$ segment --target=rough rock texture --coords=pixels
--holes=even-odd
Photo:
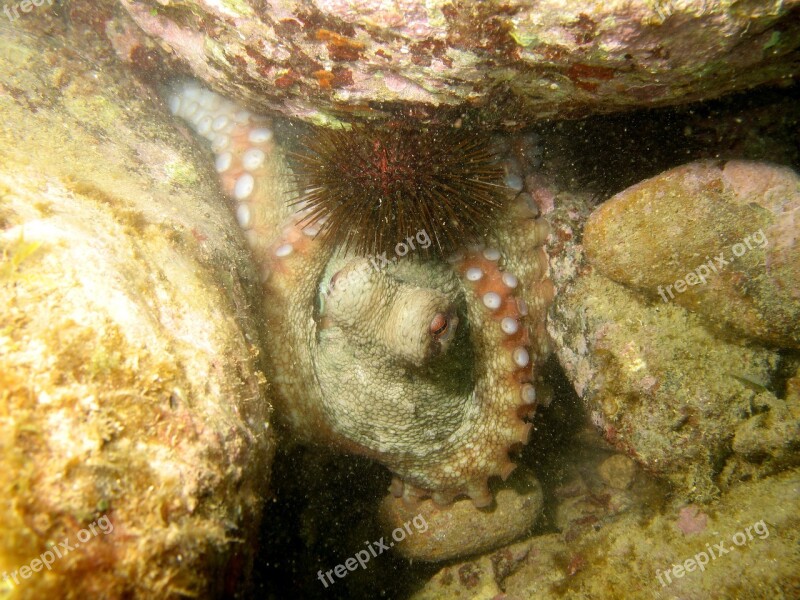
[[[734,455],[733,459],[728,461],[719,478],[721,485],[728,486],[740,481],[748,480],[785,469],[789,465],[800,464],[800,384],[800,361],[797,356],[790,356],[781,363],[782,372],[790,371],[794,366],[794,372],[786,381],[781,394],[781,398],[756,384],[752,386],[756,393],[751,408],[752,416],[737,426],[731,444]],[[776,383],[780,384],[783,374],[779,372]]]
[[[797,463],[797,402],[782,390],[787,358],[777,351],[753,345],[739,338],[727,339],[707,327],[707,316],[689,312],[674,302],[665,303],[656,295],[655,300],[606,278],[584,260],[580,224],[590,207],[582,199],[561,193],[558,206],[550,215],[553,232],[548,248],[554,285],[559,289],[548,326],[560,362],[596,426],[610,443],[645,466],[650,472],[667,478],[682,496],[705,501],[736,481],[765,476]],[[646,278],[665,266],[659,248],[682,252],[692,244],[694,230],[685,238],[675,236],[675,232],[699,227],[687,208],[674,214],[687,217],[683,228],[652,228],[650,236],[641,235],[647,241],[657,233],[673,241],[656,238],[653,254],[644,251],[644,240],[630,259],[618,246],[628,243],[623,236],[597,250],[600,260],[609,255],[627,260],[628,270],[619,269],[620,278]],[[643,209],[628,218],[641,220],[658,212]],[[633,225],[628,233],[635,242],[641,233]],[[742,221],[739,229],[751,227],[752,222]],[[724,221],[722,214],[706,222]],[[731,445],[737,435],[742,442]],[[603,204],[594,215],[606,210]]]
[[[647,474],[631,459],[621,454],[610,454],[596,443],[587,445],[584,440],[591,440],[598,433],[587,431],[574,440],[577,448],[567,455],[560,482],[551,492],[556,505],[552,515],[552,522],[568,542],[579,537],[592,530],[597,530],[623,513],[633,509],[639,510],[647,503],[653,511],[663,503],[665,487]]]
[[[732,331],[767,344],[790,348],[800,348],[800,252],[798,248],[800,233],[800,177],[791,168],[764,163],[734,160],[730,161],[702,161],[678,167],[626,189],[607,201],[592,214],[586,226],[583,241],[590,262],[611,279],[646,292],[662,304],[673,301],[701,315],[704,322],[714,324],[722,333]]]
[[[474,558],[469,561],[460,561],[440,570],[414,598],[501,598],[509,576],[537,558],[542,559],[545,551],[555,554],[555,568],[570,572],[586,567],[582,554],[570,555],[567,549],[582,544],[582,539],[606,528],[614,526],[626,512],[649,520],[664,504],[664,489],[625,456],[611,453],[593,429],[582,429],[569,436],[569,447],[550,466],[555,470],[548,473],[548,517],[538,524],[534,535],[523,541]],[[509,596],[509,598],[540,597],[536,595]],[[611,470],[617,474],[609,477]]]
[[[799,500],[800,473],[793,471],[768,480],[741,485],[724,497],[711,510],[689,505],[675,505],[656,515],[644,505],[623,515],[615,521],[588,528],[584,535],[573,539],[565,532],[539,536],[474,560],[446,566],[413,596],[413,600],[490,599],[501,597],[511,600],[527,598],[628,599],[639,600],[672,597],[696,600],[707,598],[739,598],[743,600],[760,600],[768,598],[795,598],[800,592],[800,557],[797,546],[800,535],[800,522],[796,508]],[[700,571],[697,561],[705,563]]]
[[[473,560],[446,567],[437,573],[422,589],[411,596],[412,600],[493,600],[497,598],[505,598],[502,586],[505,578],[526,560],[529,550],[529,542],[523,542],[503,549],[490,555],[482,556]]]
[[[702,99],[795,75],[800,34],[797,0],[684,2],[635,0],[558,2],[470,2],[459,0],[367,2],[227,0],[222,2],[122,0],[122,4],[146,33],[157,38],[201,79],[259,112],[274,111],[320,123],[381,116],[412,107],[418,115],[433,107],[487,104],[486,118],[510,126],[520,119],[571,116]],[[147,42],[136,43],[134,29],[119,23],[110,29],[121,54],[138,63],[152,49]]]
[[[12,26],[0,24],[0,165],[0,485],[3,501],[0,505],[0,573],[3,598],[81,597],[116,598],[229,597],[246,579],[274,446],[259,352],[261,316],[256,271],[201,149],[178,131],[151,93],[108,64],[101,69],[78,56],[88,52],[83,40],[64,38],[65,30],[37,39]],[[66,538],[76,547],[45,570],[31,561]],[[103,518],[114,528],[77,546],[81,529]],[[28,564],[37,571],[21,579]]]
[[[734,432],[763,410],[775,407],[773,427],[797,427],[790,407],[765,387],[778,377],[779,353],[767,349],[727,342],[714,337],[698,317],[675,305],[657,306],[619,284],[594,273],[580,278],[571,288],[557,297],[551,330],[556,340],[560,361],[591,414],[592,420],[611,444],[638,460],[655,474],[667,476],[682,494],[705,501],[716,493],[715,479],[719,463],[744,457],[731,457],[730,439]],[[755,442],[764,455],[749,454],[769,473],[772,455],[761,443]]]
[[[505,485],[513,489],[500,489],[495,495],[495,504],[489,509],[477,509],[469,500],[460,500],[447,507],[437,507],[430,499],[413,506],[406,506],[402,499],[387,496],[381,505],[380,517],[388,537],[398,527],[402,529],[405,523],[413,520],[418,515],[422,515],[427,525],[426,531],[410,535],[397,546],[397,551],[408,559],[431,561],[439,561],[476,554],[509,544],[531,530],[539,517],[543,506],[543,496],[541,486],[531,473],[523,469],[517,471]]]

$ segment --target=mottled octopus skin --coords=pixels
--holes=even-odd
[[[478,507],[492,502],[487,479],[496,475],[504,479],[515,469],[508,452],[516,445],[527,443],[532,425],[524,420],[534,412],[536,401],[536,368],[549,349],[543,320],[553,292],[543,247],[548,229],[510,189],[508,206],[487,243],[465,248],[445,261],[414,249],[401,258],[387,251],[388,265],[375,258],[346,254],[315,239],[320,224],[302,227],[303,212],[287,202],[296,195],[290,187],[288,166],[267,122],[190,82],[174,88],[169,100],[172,113],[187,119],[196,131],[211,141],[222,185],[262,273],[271,386],[278,413],[299,439],[374,458],[393,472],[392,493],[409,501],[429,497],[441,505],[467,494]]]

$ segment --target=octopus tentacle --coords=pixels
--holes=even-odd
[[[295,377],[298,365],[311,364],[309,349],[316,335],[313,325],[304,315],[305,307],[314,306],[318,281],[331,252],[317,240],[315,228],[302,225],[303,207],[292,207],[282,199],[290,197],[288,170],[281,153],[276,151],[275,138],[268,119],[254,115],[192,81],[176,85],[168,94],[168,105],[173,114],[186,120],[194,131],[210,142],[220,183],[237,221],[243,231],[261,275],[264,296],[267,300],[269,321],[265,325],[271,339],[282,340],[296,339],[296,343],[268,344],[266,350],[275,371],[270,378],[278,403],[283,398],[302,398],[296,411],[287,405],[281,412],[291,428],[299,432],[315,430],[321,435],[329,429],[319,409],[319,392],[313,381]]]
[[[488,485],[490,477],[508,478],[516,467],[508,453],[528,440],[533,425],[525,420],[534,412],[538,394],[536,366],[548,351],[543,317],[553,292],[547,274],[547,258],[542,247],[548,227],[517,200],[508,207],[507,220],[498,227],[491,245],[464,248],[443,264],[405,259],[382,272],[370,272],[358,283],[355,298],[331,291],[331,280],[366,266],[365,258],[337,253],[317,239],[320,223],[308,224],[306,208],[289,205],[288,171],[267,119],[257,117],[191,82],[174,91],[169,100],[170,109],[210,142],[221,183],[261,272],[268,318],[268,362],[274,367],[270,377],[279,414],[298,437],[371,457],[385,464],[395,475],[389,491],[411,503],[427,497],[444,506],[461,496],[469,496],[477,507],[493,502]],[[363,328],[375,308],[368,302],[389,302],[381,312],[409,329],[407,340],[387,322]],[[432,376],[429,370],[443,367],[462,368],[466,383],[452,383],[450,375]],[[352,390],[356,381],[374,382],[375,390]],[[331,316],[326,308],[352,312]],[[466,323],[460,323],[456,311],[465,311]],[[352,371],[339,366],[354,360]]]
[[[486,506],[493,500],[488,488],[488,479],[494,475],[506,480],[516,467],[507,454],[515,445],[527,443],[533,426],[522,419],[535,411],[536,397],[529,321],[530,315],[526,301],[518,294],[520,282],[517,276],[502,267],[503,255],[497,248],[474,247],[461,252],[449,261],[459,276],[466,291],[474,296],[474,301],[468,303],[472,312],[481,312],[481,318],[470,315],[472,321],[481,323],[473,331],[475,347],[483,350],[475,359],[477,364],[491,367],[479,369],[475,390],[475,399],[479,407],[476,422],[458,448],[458,455],[442,461],[451,471],[457,468],[460,481],[456,486],[448,486],[446,477],[433,489],[395,478],[389,492],[411,503],[430,496],[437,504],[444,505],[461,495],[468,495],[476,506]],[[481,422],[493,424],[491,430],[480,427]]]

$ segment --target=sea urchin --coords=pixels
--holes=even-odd
[[[407,128],[381,128],[358,126],[349,131],[328,129],[316,131],[304,139],[302,150],[291,154],[298,193],[295,203],[308,211],[302,223],[317,226],[323,241],[364,253],[378,252],[425,228],[439,252],[449,251],[483,235],[503,202],[506,190],[502,183],[503,170],[493,155],[487,138],[460,129],[446,128],[411,130]]]

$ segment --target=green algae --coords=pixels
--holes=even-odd
[[[62,592],[90,597],[159,597],[214,594],[232,558],[251,560],[252,529],[240,530],[240,525],[258,523],[274,442],[268,424],[270,409],[258,350],[260,313],[256,272],[225,203],[221,202],[213,168],[203,164],[204,153],[179,133],[162,106],[141,95],[141,88],[125,71],[109,66],[101,70],[59,47],[57,38],[35,38],[3,27],[0,57],[0,85],[14,93],[0,95],[0,110],[11,125],[0,129],[0,446],[3,450],[0,488],[9,500],[1,509],[0,570],[12,572],[107,511],[115,533],[93,539],[79,552],[64,557],[51,572],[37,574],[19,588],[0,581],[2,598],[54,596]]]
[[[176,160],[165,165],[165,168],[168,178],[182,187],[187,187],[195,185],[199,180],[199,175],[196,169],[192,163],[180,161]]]
[[[38,240],[30,242],[26,242],[24,238],[24,232],[20,232],[18,238],[8,243],[4,243],[0,239],[0,283],[8,283],[20,280],[23,276],[20,271],[23,264],[35,254],[42,246],[42,242]]]

